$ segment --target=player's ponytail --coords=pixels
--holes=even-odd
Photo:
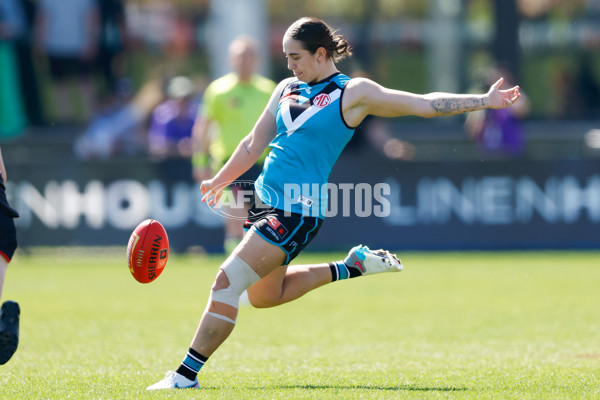
[[[335,53],[333,56],[334,62],[337,62],[348,56],[352,56],[351,46],[349,44],[346,40],[342,35],[336,35],[332,37],[335,44]]]
[[[304,17],[293,23],[287,30],[285,35],[302,43],[304,48],[313,54],[322,46],[325,50],[328,58],[330,58],[337,62],[348,56],[352,56],[351,47],[343,36],[338,34],[323,21],[314,17]]]

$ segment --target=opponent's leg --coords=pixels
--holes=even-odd
[[[8,263],[1,255],[0,258],[0,300],[2,296],[3,285],[4,287],[4,282],[8,267]]]
[[[5,301],[0,308],[0,365],[4,364],[9,361],[17,349],[19,340],[19,328],[20,308],[17,302],[11,301]],[[0,296],[1,296],[4,280],[8,265],[8,262],[0,255]]]
[[[5,301],[0,308],[0,365],[9,361],[16,351],[18,346],[19,340],[20,307],[18,303],[13,301]],[[2,296],[2,291],[9,263],[16,248],[17,244],[15,227],[13,218],[4,213],[0,213],[0,236],[3,240],[0,246],[0,299]],[[2,162],[1,155],[0,162]]]
[[[19,328],[20,308],[17,302],[9,301],[4,302],[0,308],[0,365],[7,363],[12,357],[17,350],[19,339]]]

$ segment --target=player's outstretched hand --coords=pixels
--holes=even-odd
[[[514,103],[520,98],[521,94],[519,90],[519,86],[515,86],[509,89],[505,90],[501,90],[500,88],[504,82],[504,78],[500,78],[497,82],[492,85],[488,93],[488,108],[498,109],[510,107]]]
[[[209,179],[201,182],[200,189],[202,196],[203,194],[202,201],[207,203],[207,205],[213,208],[217,208],[217,206],[222,195],[224,188],[228,185],[216,185],[213,179]]]

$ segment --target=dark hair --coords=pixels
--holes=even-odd
[[[336,34],[336,31],[332,29],[323,21],[314,17],[305,17],[298,20],[291,25],[286,32],[286,36],[303,43],[304,48],[312,54],[316,52],[319,47],[324,47],[328,58],[332,58],[334,62],[338,62],[347,56],[352,56],[351,48],[347,41],[340,35]]]

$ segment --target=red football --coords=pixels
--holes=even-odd
[[[136,280],[141,283],[148,283],[154,281],[162,272],[167,263],[169,252],[169,243],[166,231],[161,223],[152,219],[147,219],[138,225],[133,232],[129,240],[127,248],[127,261],[131,273]]]

